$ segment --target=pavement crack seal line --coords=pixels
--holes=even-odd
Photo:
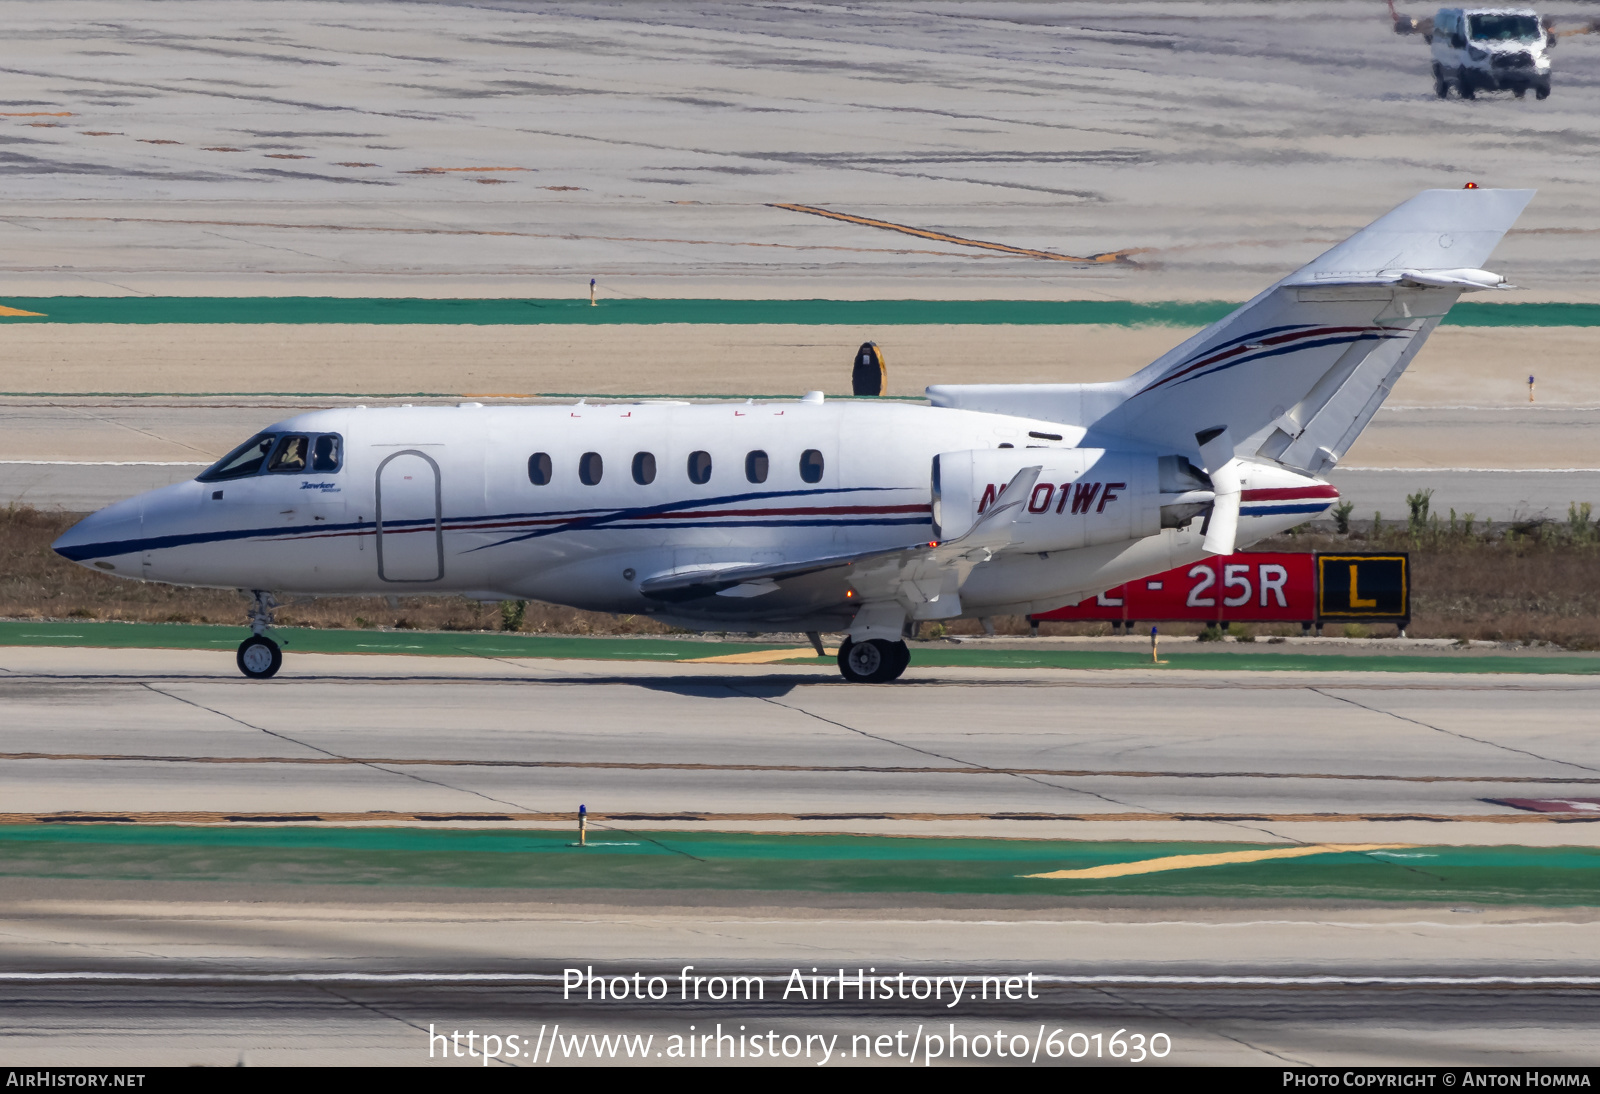
[[[367,1011],[425,1034],[432,1034],[432,1028],[425,1029],[416,1022],[404,1017],[390,1013],[377,1006],[354,998],[337,990],[325,982],[313,982],[311,986],[322,993],[354,1007]],[[521,1065],[495,1058],[495,1062],[503,1066],[520,1067]],[[243,1065],[243,1053],[241,1052],[240,1065]]]
[[[969,775],[998,774],[1064,777],[1303,780],[1424,783],[1480,783],[1512,785],[1545,784],[1562,786],[1600,784],[1600,778],[1539,776],[1421,775],[1228,771],[1212,772],[1024,768],[930,767],[851,765],[719,764],[683,762],[405,758],[361,757],[328,755],[318,757],[16,752],[0,754],[0,762],[41,761],[131,762],[215,764],[366,765],[420,766],[651,771],[755,772],[813,774]]]
[[[896,223],[799,204],[775,202],[768,203],[770,207],[822,217],[874,228],[893,231],[942,242],[1000,252],[1011,255],[1078,264],[1101,264],[1126,261],[1131,255],[1148,252],[1148,248],[1126,249],[1087,256],[1073,256],[1052,252],[966,238]]]
[[[1228,825],[1303,847],[1311,846],[1311,841],[1264,826],[1273,823],[1285,823],[1290,818],[1282,817],[1251,818],[1235,816],[1210,818],[1215,822]],[[767,697],[753,696],[771,704],[796,711],[863,736],[939,758],[1000,774],[1005,772],[956,757],[942,755],[884,738]],[[1130,803],[1096,793],[1053,783],[1034,775],[1012,775],[1051,788],[1097,797],[1109,803],[1127,808],[1137,808]],[[1427,877],[1435,877],[1431,873],[1413,865],[1386,858],[1377,858],[1373,861]],[[1324,819],[1354,819],[1348,814],[1341,814]],[[730,690],[740,691],[730,685]]]
[[[1258,1052],[1294,1066],[1311,1066],[1310,1062],[1285,1056],[1268,1048],[1245,1040],[1220,1028],[1214,1028],[1170,1012],[1163,1008],[1143,1001],[1130,999],[1108,986],[1095,986],[1098,993],[1125,1006],[1134,1007],[1159,1017],[1166,1021],[1180,1025],[1231,1041],[1247,1049]]]
[[[203,456],[209,461],[215,461],[217,457],[182,441],[175,440],[92,412],[92,408],[77,404],[64,404],[57,401],[52,401],[44,404],[54,409],[66,411],[77,411],[80,418],[96,421],[115,427],[125,429],[164,444],[174,444]]]
[[[1351,698],[1334,694],[1312,685],[1309,690],[1330,699],[1349,704],[1370,712],[1394,718],[1429,730],[1493,748],[1564,766],[1599,774],[1600,769],[1572,761],[1561,760],[1516,747],[1495,742],[1438,726],[1395,712],[1369,706]]]
[[[871,248],[840,245],[794,244],[740,240],[706,240],[673,238],[596,236],[485,229],[456,229],[366,225],[316,224],[97,216],[65,216],[24,218],[57,221],[73,221],[278,229],[297,231],[363,232],[451,236],[483,236],[562,240],[586,240],[656,244],[746,247],[809,251],[832,251],[969,258],[976,257],[955,252],[901,248]],[[1110,259],[1079,259],[1042,252],[1026,252],[1000,245],[975,243],[971,245],[1076,262],[1105,261]],[[917,229],[903,228],[909,234],[922,234]],[[926,238],[939,239],[948,238],[929,233]],[[967,242],[949,236],[951,242]],[[842,216],[838,214],[823,213],[819,215]]]
[[[249,729],[263,733],[291,744],[318,752],[328,757],[344,760],[348,758],[321,747],[260,726],[254,725],[232,715],[156,687],[144,681],[139,681],[141,686],[154,693],[179,702],[211,713]],[[502,800],[478,791],[458,787],[406,771],[395,771],[377,764],[367,762],[360,765],[387,774],[396,775],[429,785],[456,792],[466,793],[500,805],[526,811],[528,807],[519,803]]]
[[[1129,809],[1138,809],[1137,805],[1096,792],[1058,784],[1032,774],[1015,774],[957,757],[937,753],[859,729],[769,697],[754,695],[753,697],[773,705],[794,711],[864,737],[940,759],[968,766],[985,772],[1017,778],[1056,790],[1097,798],[1110,804]],[[1242,819],[1230,818],[1217,821],[1255,833],[1265,833],[1277,839],[1296,844],[1306,844],[1305,840],[1246,822]],[[730,690],[740,694],[751,694],[729,684]]]
[[[659,838],[644,832],[618,828],[608,824],[601,818],[590,816],[587,821],[597,828],[613,834],[630,835],[670,853],[676,854],[696,862],[707,861],[690,852],[665,842]],[[534,668],[502,657],[463,649],[463,651],[481,660],[490,661],[501,664],[530,673],[534,673]],[[507,761],[493,766],[523,766],[519,761]]]

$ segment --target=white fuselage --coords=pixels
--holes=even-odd
[[[1070,452],[1085,436],[1082,428],[1000,414],[877,401],[826,401],[816,398],[783,402],[354,408],[303,413],[265,431],[278,437],[303,436],[337,455],[335,470],[269,469],[220,480],[187,482],[129,499],[87,518],[54,545],[66,557],[120,576],[189,585],[274,590],[300,594],[457,594],[482,599],[535,599],[608,612],[647,613],[693,627],[742,630],[843,629],[861,602],[842,569],[775,587],[687,599],[644,595],[641,582],[677,572],[793,561],[908,546],[936,538],[930,477],[935,455],[1013,448],[1016,460],[1046,465],[1029,518],[1045,538],[975,566],[960,592],[963,615],[1046,610],[1133,578],[1203,558],[1199,525],[1162,528],[1162,507],[1181,488],[1162,486],[1156,468],[1161,452],[1138,448]],[[1245,489],[1240,545],[1308,520],[1334,500],[1326,483],[1264,465]],[[943,522],[971,524],[985,484],[950,494],[975,512],[945,513]],[[1070,479],[1096,491],[1077,514],[1066,501]]]

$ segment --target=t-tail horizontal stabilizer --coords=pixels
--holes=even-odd
[[[1505,278],[1481,268],[1532,197],[1533,191],[1476,189],[1423,191],[1126,380],[1084,385],[943,385],[927,389],[934,405],[961,407],[1063,422],[1085,428],[1084,447],[1126,448],[1130,441],[1195,458],[1198,434],[1225,425],[1239,455],[1270,460],[1309,474],[1322,475],[1342,458],[1427,338],[1462,292],[1505,287]]]
[[[1157,443],[1164,438],[1188,437],[1223,422],[1236,443],[1236,454],[1269,459],[1312,474],[1322,475],[1342,458],[1427,338],[1462,292],[1501,287],[1505,279],[1480,268],[1531,198],[1533,191],[1429,190],[1407,201],[1133,377],[1126,401],[1096,422],[1091,429]]]

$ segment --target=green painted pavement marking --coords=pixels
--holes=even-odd
[[[531,325],[780,324],[870,326],[968,324],[977,325],[1085,325],[1202,327],[1219,319],[1239,305],[1222,301],[1136,303],[1124,301],[890,300],[800,300],[640,299],[604,301],[592,308],[584,299],[426,299],[295,297],[5,297],[1,303],[39,316],[5,316],[0,323],[191,324],[322,324]],[[1600,326],[1600,303],[1462,303],[1452,309],[1444,322],[1456,326]]]
[[[573,847],[574,832],[391,828],[207,827],[55,824],[0,826],[0,876],[12,877],[543,889],[575,888],[773,890],[1159,896],[1270,899],[1348,899],[1592,905],[1600,902],[1600,848],[1424,846],[1384,852],[1353,852],[1106,879],[1033,879],[1024,874],[1171,856],[1266,848],[1260,844],[1108,842],[632,831],[615,827],[593,832],[599,846]]]
[[[271,632],[287,652],[609,660],[683,661],[746,652],[793,649],[793,643],[730,643],[691,639],[522,635],[494,632],[365,631],[283,627]],[[1230,652],[1166,652],[1167,669],[1242,671],[1600,674],[1600,657],[1578,655],[1484,656],[1442,651],[1430,654],[1381,654]],[[0,622],[0,645],[116,648],[232,650],[249,634],[243,626],[76,621],[22,622]],[[912,653],[914,667],[1048,668],[1113,670],[1153,669],[1148,654],[1136,652],[917,647]],[[776,663],[832,667],[834,659],[799,655]]]

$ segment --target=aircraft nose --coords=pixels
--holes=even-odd
[[[50,545],[57,554],[70,561],[102,570],[135,572],[137,568],[135,556],[144,532],[144,494],[114,504],[91,514],[68,530]]]

